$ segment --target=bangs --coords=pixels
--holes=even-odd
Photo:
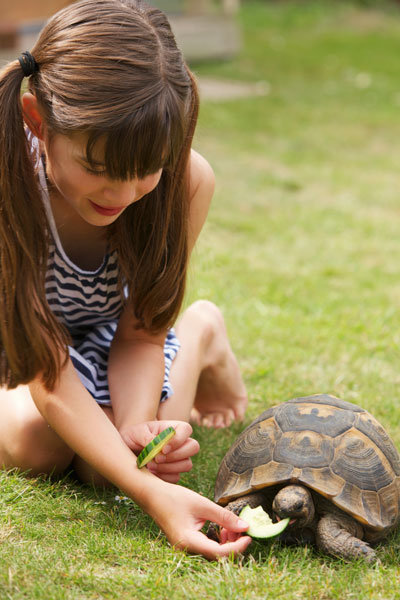
[[[157,171],[161,168],[173,168],[178,158],[181,149],[184,143],[185,131],[185,109],[183,103],[166,90],[167,94],[159,95],[129,114],[128,118],[115,124],[112,129],[98,127],[90,130],[86,147],[86,159],[93,169],[98,168],[99,164],[95,151],[101,143],[104,150],[103,166],[107,174],[112,179],[125,180],[136,178],[142,178]],[[121,114],[121,110],[116,105],[115,114]]]

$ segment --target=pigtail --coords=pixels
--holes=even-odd
[[[37,175],[35,174],[30,151],[24,129],[20,96],[24,75],[18,61],[13,61],[0,73],[0,298],[0,384],[10,388],[32,381],[39,373],[49,390],[53,387],[61,367],[62,357],[61,349],[66,347],[65,335],[47,305],[44,286],[48,252],[48,245],[45,210],[42,202]]]

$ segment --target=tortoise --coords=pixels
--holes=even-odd
[[[314,543],[324,552],[347,559],[363,558],[368,562],[376,561],[376,554],[371,546],[392,532],[399,522],[400,508],[400,457],[392,441],[380,423],[363,408],[330,395],[324,394],[293,399],[266,410],[242,432],[223,458],[217,475],[215,487],[215,501],[238,514],[247,503],[252,508],[260,505],[277,520],[290,516],[290,524],[285,533],[287,543]],[[216,537],[216,529],[211,525],[209,531],[210,537]]]

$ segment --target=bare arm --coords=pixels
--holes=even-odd
[[[190,165],[190,203],[189,226],[188,238],[189,246],[189,255],[192,251],[204,224],[209,210],[215,187],[215,179],[213,171],[206,159],[196,152],[192,150]]]
[[[110,393],[116,427],[122,432],[123,427],[142,422],[156,419],[159,405],[164,376],[164,344],[165,334],[154,336],[145,331],[134,329],[133,310],[127,307],[121,317],[109,354],[108,375]]]

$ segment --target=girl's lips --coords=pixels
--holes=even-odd
[[[90,200],[89,201],[90,203],[93,208],[100,214],[107,216],[111,216],[115,215],[119,213],[123,210],[124,207],[110,208],[106,208],[99,205]]]

